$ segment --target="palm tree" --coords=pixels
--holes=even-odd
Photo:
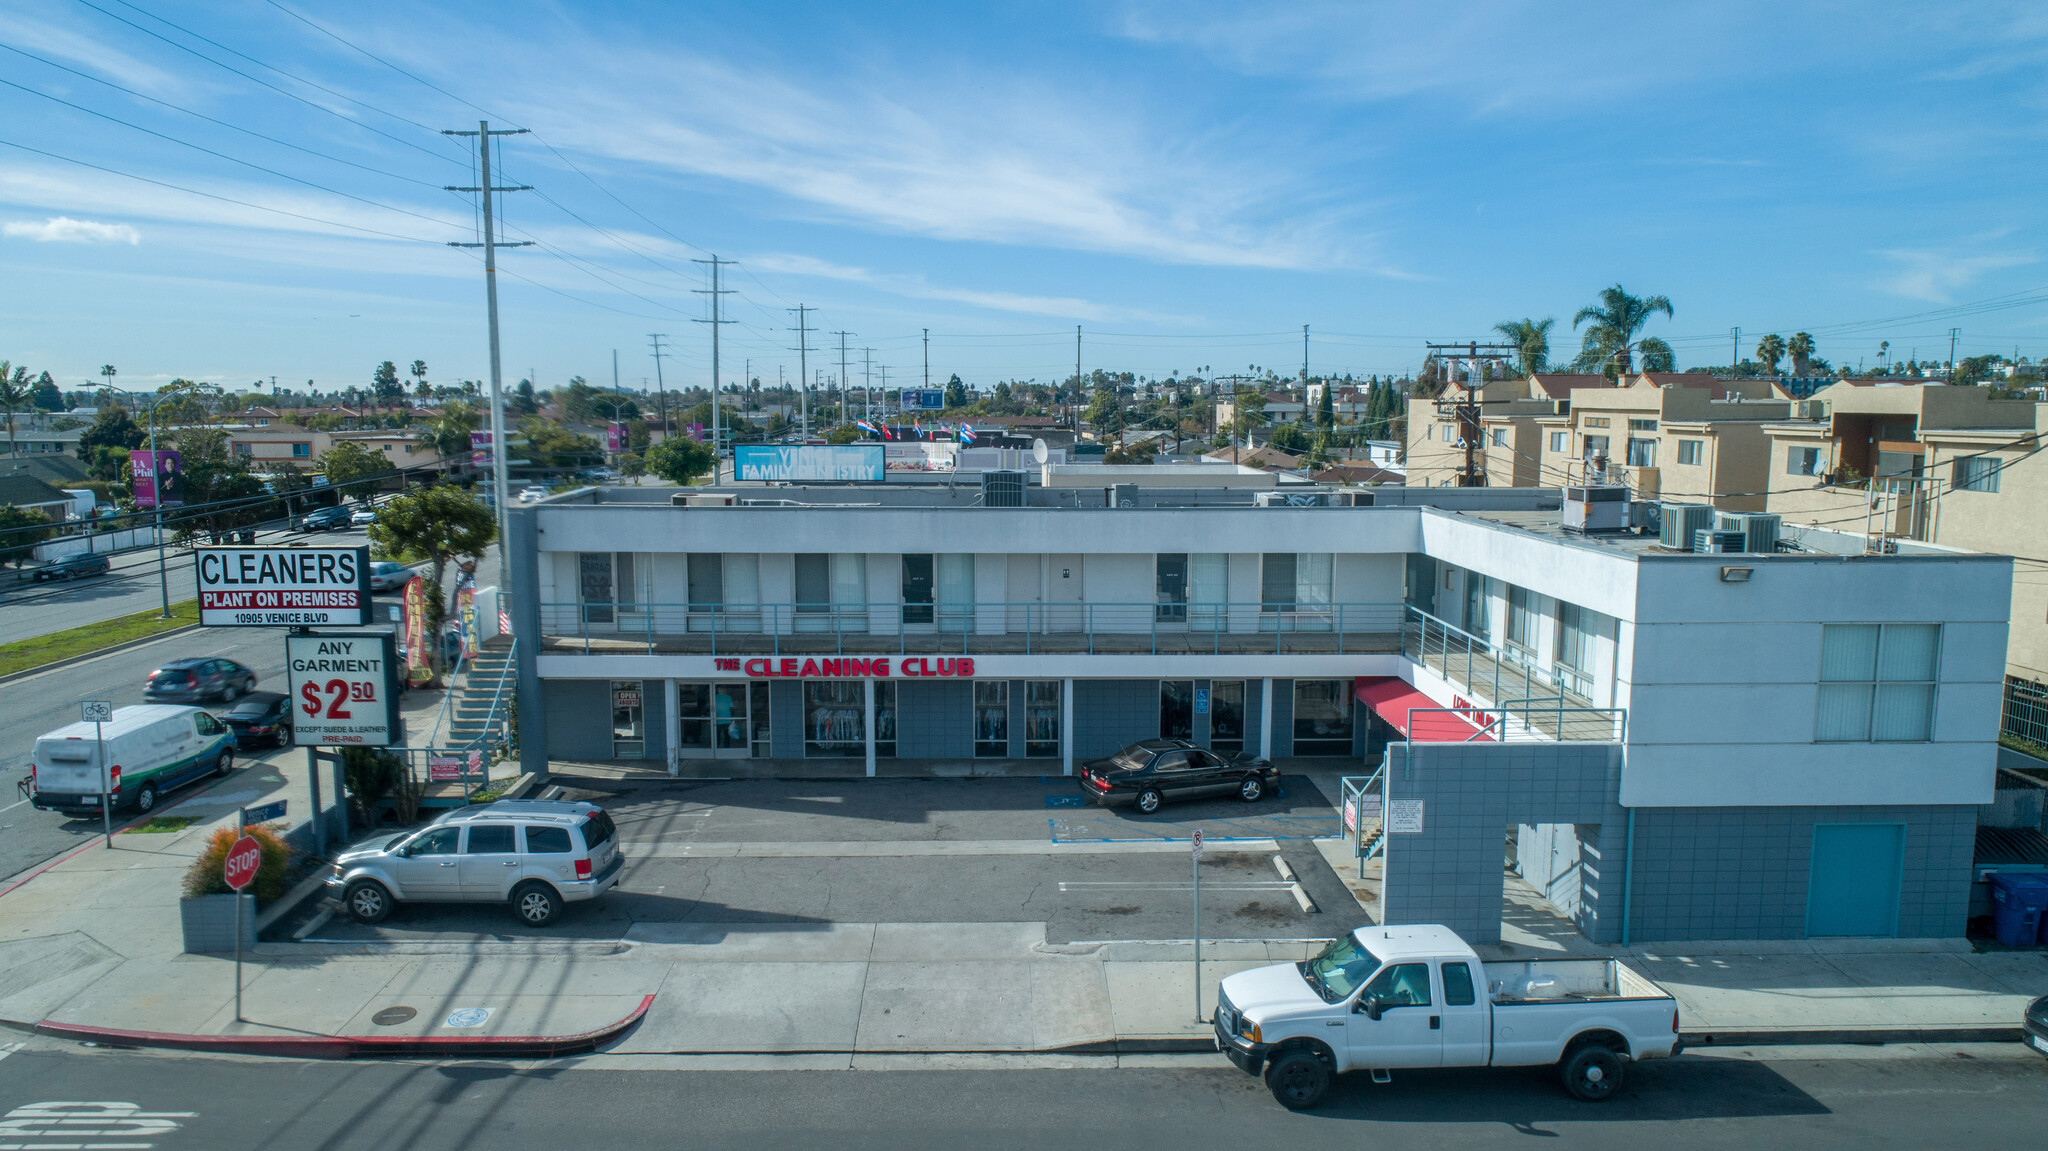
[[[1675,369],[1675,354],[1666,342],[1656,337],[1637,338],[1640,331],[1657,311],[1672,318],[1673,308],[1667,297],[1658,295],[1640,298],[1632,296],[1619,284],[1601,291],[1599,304],[1582,308],[1574,317],[1573,328],[1589,322],[1575,366],[1585,371],[1600,371],[1615,380],[1633,374],[1635,355],[1642,357],[1642,371],[1670,371]]]
[[[1553,317],[1538,321],[1530,318],[1505,322],[1494,324],[1494,330],[1507,337],[1517,348],[1515,368],[1524,377],[1548,371],[1548,335],[1555,322]]]
[[[33,394],[25,367],[15,368],[7,361],[0,361],[0,408],[4,408],[9,441],[9,457],[16,454],[15,430],[15,414],[17,410],[29,404]]]
[[[415,359],[410,366],[409,372],[416,380],[415,393],[417,397],[423,400],[431,396],[431,389],[426,380],[428,368],[423,360]]]
[[[1809,333],[1797,332],[1786,345],[1786,350],[1793,362],[1792,375],[1804,378],[1809,372],[1810,366],[1809,362],[1814,351],[1814,339]]]
[[[1763,364],[1772,375],[1778,372],[1778,362],[1783,358],[1787,349],[1786,342],[1775,332],[1762,338],[1756,346],[1756,355],[1759,362]]]

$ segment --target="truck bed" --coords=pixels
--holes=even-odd
[[[1503,1005],[1522,1003],[1609,1001],[1640,999],[1669,999],[1669,994],[1652,981],[1615,959],[1583,959],[1575,960],[1485,961],[1481,965],[1491,1001]]]

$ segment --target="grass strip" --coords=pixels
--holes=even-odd
[[[151,819],[146,823],[126,829],[123,833],[128,834],[164,833],[181,831],[202,820],[200,816],[158,816]]]
[[[171,604],[171,619],[159,619],[157,609],[149,610],[0,645],[0,676],[13,674],[198,623],[197,599]]]

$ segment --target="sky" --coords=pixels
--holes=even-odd
[[[931,378],[1057,380],[1081,365],[1153,376],[1302,368],[1318,375],[1413,372],[1428,341],[1486,339],[1501,320],[1555,317],[1554,357],[1577,351],[1571,317],[1609,284],[1670,297],[1675,315],[1651,324],[1687,365],[1728,364],[1734,327],[1746,356],[1765,332],[1811,331],[1824,359],[1947,358],[1952,327],[1960,354],[2048,355],[2048,223],[2042,219],[2048,8],[2038,3],[1476,3],[1160,2],[875,5],[378,0],[9,0],[0,19],[0,357],[85,388],[111,363],[119,386],[146,388],[177,378],[330,390],[368,382],[378,362],[424,360],[435,383],[489,378],[482,254],[476,196],[475,141],[442,130],[529,129],[493,142],[497,200],[503,238],[533,243],[498,253],[504,379],[555,387],[571,377],[653,387],[658,332],[666,385],[701,386],[712,373],[708,258],[722,258],[721,380],[799,378],[799,363],[837,377],[843,331],[849,382],[900,385]]]

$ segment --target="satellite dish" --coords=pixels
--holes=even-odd
[[[1032,448],[1033,457],[1036,463],[1043,465],[1049,460],[1049,450],[1045,441],[1041,438],[1036,438],[1033,443]]]

